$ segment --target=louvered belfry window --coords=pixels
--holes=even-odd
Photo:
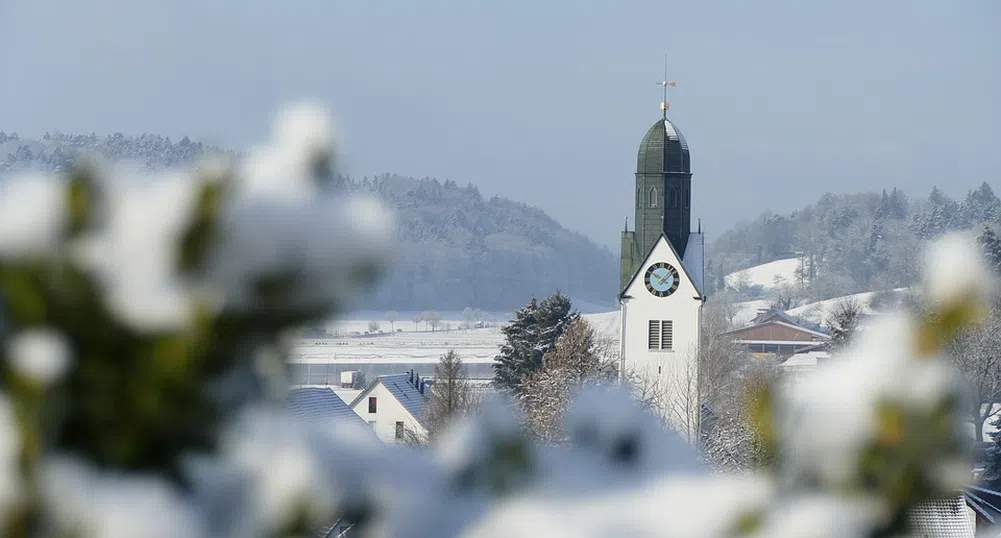
[[[664,350],[668,351],[673,349],[673,320],[650,320],[648,326],[648,349],[653,350]]]
[[[660,348],[663,350],[673,350],[673,322],[670,320],[661,320],[661,331]]]

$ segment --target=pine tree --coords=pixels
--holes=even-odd
[[[515,312],[515,319],[502,329],[505,339],[494,362],[494,385],[499,389],[518,393],[523,379],[541,366],[543,356],[548,352],[570,324],[579,318],[579,314],[572,310],[572,304],[568,297],[558,291],[540,303],[533,296],[528,304]]]
[[[1001,273],[1001,240],[990,227],[985,227],[983,231],[979,236],[978,239],[988,265],[996,272]]]
[[[972,224],[990,222],[996,219],[1001,213],[1001,201],[997,198],[988,184],[985,182],[977,189],[969,192],[961,207],[962,214],[965,219]]]

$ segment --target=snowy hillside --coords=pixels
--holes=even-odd
[[[871,304],[876,292],[865,292],[847,296],[834,298],[811,303],[789,310],[787,313],[795,317],[799,317],[810,322],[826,326],[826,320],[833,311],[836,305],[843,300],[854,300],[861,306],[864,313],[873,315],[874,311]],[[906,288],[893,290],[894,297],[899,300],[906,291]]]
[[[727,287],[735,289],[751,286],[759,286],[764,289],[770,289],[786,283],[791,285],[797,283],[796,274],[801,262],[801,257],[777,260],[726,275],[725,280]]]

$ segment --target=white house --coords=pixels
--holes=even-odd
[[[388,443],[398,443],[406,441],[409,433],[420,438],[427,436],[427,429],[422,423],[423,410],[427,400],[424,394],[424,382],[412,371],[406,374],[386,375],[377,377],[360,393],[354,398],[350,405],[354,412],[369,424],[381,440]]]

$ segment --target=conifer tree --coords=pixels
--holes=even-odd
[[[983,231],[979,236],[978,239],[988,266],[996,272],[1001,273],[1001,240],[990,227],[985,227]]]
[[[518,393],[523,379],[541,366],[543,357],[554,345],[556,341],[573,321],[579,318],[579,314],[573,310],[570,298],[558,291],[540,303],[534,297],[523,307],[515,312],[515,318],[501,330],[505,336],[505,341],[494,363],[494,384],[499,389]]]

